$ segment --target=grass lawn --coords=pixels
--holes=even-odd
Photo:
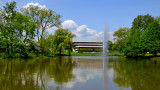
[[[101,53],[77,53],[73,52],[72,51],[71,56],[99,56],[103,54]]]
[[[73,52],[72,51],[71,56],[99,56],[103,54],[101,53],[77,53]],[[108,55],[106,54],[111,55],[123,55],[123,53],[121,53],[116,50],[112,50],[108,51],[110,52],[105,54]]]
[[[108,56],[109,55],[123,55],[125,54],[118,52],[120,51],[114,50],[109,50]]]

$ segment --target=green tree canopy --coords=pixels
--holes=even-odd
[[[115,32],[114,32],[113,36],[116,38],[114,38],[115,42],[113,46],[113,48],[115,48],[119,50],[117,51],[123,52],[125,45],[126,41],[130,34],[130,29],[126,27],[125,28],[121,28],[119,29]]]
[[[148,25],[154,21],[154,17],[153,17],[148,14],[146,15],[138,15],[134,20],[132,24],[131,30],[129,38],[128,38],[125,46],[126,46],[124,50],[124,54],[130,57],[133,57],[138,56],[139,53],[141,53],[139,47],[139,39],[140,37],[144,32],[148,26]]]
[[[138,15],[134,20],[132,23],[132,30],[141,30],[139,31],[143,33],[149,24],[153,22],[154,21],[154,17],[150,16],[152,15],[146,14],[148,15]]]
[[[76,36],[73,34],[72,33],[72,32],[67,29],[64,29],[60,28],[56,30],[53,37],[55,37],[53,39],[56,49],[59,53],[60,55],[63,49],[64,49],[68,50],[69,54],[72,49],[72,38]]]
[[[1,40],[0,44],[3,45],[2,48],[0,47],[4,53],[10,54],[14,54],[19,53],[26,56],[27,52],[27,48],[25,44],[26,44],[27,39],[33,39],[35,36],[35,22],[31,20],[30,16],[24,15],[18,12],[17,13],[16,2],[12,2],[10,3],[6,3],[6,6],[2,7],[4,8],[1,12],[1,17],[0,21],[1,19],[0,25],[1,29],[0,32]]]
[[[26,15],[28,15],[32,17],[32,21],[33,19],[36,23],[37,29],[36,27],[36,32],[38,39],[38,41],[43,38],[44,34],[44,33],[46,30],[55,26],[58,27],[61,23],[60,19],[61,15],[57,14],[53,11],[48,9],[37,7],[39,6],[30,5],[30,6],[26,8],[22,8],[21,11]],[[40,31],[41,28],[41,33]]]
[[[149,52],[155,55],[156,57],[156,53],[160,51],[160,25],[158,21],[155,21],[153,22],[148,26],[143,35],[141,35],[140,40],[140,48],[142,52]]]

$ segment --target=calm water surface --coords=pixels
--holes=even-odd
[[[45,90],[105,90],[103,89],[110,90],[160,90],[160,61],[151,60],[147,59],[143,60],[142,59],[136,60],[132,60],[126,59],[122,57],[110,56],[105,60],[104,59],[105,64],[103,62],[103,57],[97,56],[76,56],[72,57],[58,57],[47,59],[30,59],[26,60],[22,59],[8,59],[0,60],[0,90],[40,90],[38,89]],[[103,65],[105,65],[105,66],[103,69]]]

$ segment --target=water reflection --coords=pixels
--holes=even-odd
[[[106,89],[109,90],[120,90],[118,89],[129,90],[131,89],[136,90],[157,90],[160,88],[159,84],[160,78],[160,70],[159,72],[160,65],[160,61],[148,60],[126,60],[125,58],[119,57],[108,57],[108,61],[106,60],[106,64],[104,68],[106,68],[106,83],[103,82],[104,79],[103,74],[103,57],[97,57],[92,56],[90,57],[58,57],[47,59],[31,59],[27,60],[19,59],[10,59],[0,60],[0,90],[52,90],[87,90],[103,90],[103,84],[106,84]]]
[[[34,60],[0,60],[0,89],[3,90],[11,90],[9,89],[16,90],[20,90],[24,89],[28,90],[49,89],[59,89],[61,88],[57,86],[53,87],[54,86],[50,87],[48,86],[48,82],[54,82],[60,84],[66,83],[67,82],[74,77],[72,73],[73,65],[72,59],[70,58],[57,57],[57,58],[50,59]]]
[[[122,58],[120,58],[122,59],[115,62],[114,63],[113,67],[114,71],[114,75],[113,80],[116,84],[118,84],[119,87],[124,87],[126,88],[131,87],[132,89],[133,90],[159,90],[160,88],[159,82],[160,80],[160,61],[144,60],[141,59],[137,60],[130,60]]]
[[[57,57],[54,59],[55,60],[51,59],[51,63],[49,64],[51,64],[49,68],[47,70],[48,73],[46,74],[48,74],[50,78],[54,78],[55,79],[53,80],[59,84],[67,83],[68,82],[73,78],[76,77],[72,74],[73,66],[75,63],[76,62],[73,62],[71,57],[65,57],[67,58],[63,57]]]

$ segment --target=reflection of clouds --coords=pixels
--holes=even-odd
[[[71,88],[75,86],[74,85],[77,83],[74,81],[69,81],[71,82],[65,83],[64,84],[67,88]]]
[[[112,69],[108,69],[107,74],[109,78],[112,78],[114,73],[113,67]]]
[[[89,69],[85,69],[87,70],[81,69],[75,69],[74,68],[73,73],[76,77],[75,76],[74,80],[71,80],[70,82],[63,84],[68,88],[73,88],[74,87],[76,83],[85,83],[89,80],[93,79],[97,77],[101,77],[102,75],[102,71],[101,70],[97,70],[96,68],[96,70],[92,69],[93,70]]]
[[[75,69],[74,68],[73,73],[76,77],[75,76],[74,80],[72,80],[69,82],[64,84],[64,86],[66,86],[68,88],[73,88],[76,84],[77,83],[85,83],[89,80],[99,77],[102,77],[103,71],[102,73],[102,69],[96,70],[98,69],[85,69],[87,70],[81,69]],[[106,71],[107,76],[110,78],[112,78],[114,73],[114,70],[112,69],[108,69],[108,71]]]

